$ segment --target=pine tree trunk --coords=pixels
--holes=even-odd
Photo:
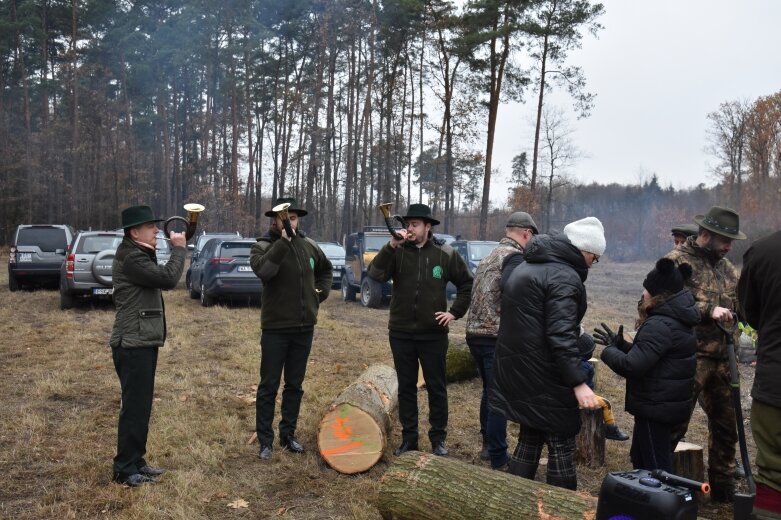
[[[478,373],[476,364],[474,358],[468,348],[461,345],[455,345],[451,344],[448,349],[446,359],[446,381],[450,383],[470,379],[477,377]]]
[[[336,398],[320,423],[318,433],[318,447],[321,455],[330,467],[341,473],[352,474],[368,470],[382,458],[386,447],[391,425],[391,414],[398,404],[398,382],[394,368],[381,364],[374,364],[367,369]]]
[[[398,520],[410,519],[421,520],[446,518],[453,520],[479,518],[483,520],[517,518],[530,519],[573,519],[594,518],[596,511],[596,498],[490,469],[469,464],[453,459],[412,451],[395,459],[381,480],[377,503],[382,518]]]

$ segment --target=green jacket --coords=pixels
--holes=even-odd
[[[166,327],[164,307],[161,289],[174,289],[182,275],[186,251],[185,247],[174,247],[169,261],[163,267],[157,264],[154,253],[125,237],[118,248],[112,265],[113,297],[116,308],[116,316],[109,344],[113,348],[161,347],[166,340]]]
[[[727,359],[725,335],[715,324],[711,316],[715,306],[720,306],[737,312],[737,286],[739,274],[737,270],[731,262],[724,257],[714,264],[710,260],[708,252],[696,244],[696,237],[689,237],[681,247],[668,253],[666,257],[672,259],[676,264],[687,263],[691,265],[693,273],[691,278],[686,282],[686,286],[694,296],[700,315],[700,322],[695,328],[698,344],[698,357],[710,357],[718,359]]]
[[[447,310],[446,286],[449,281],[457,287],[457,295],[449,311],[457,319],[465,315],[469,307],[473,278],[464,260],[449,245],[438,245],[429,238],[421,249],[408,242],[394,249],[388,242],[378,253],[369,266],[368,275],[373,279],[382,283],[393,279],[393,288],[390,306],[389,329],[393,331],[416,334],[423,333],[447,333],[449,328],[440,326],[433,313]]]
[[[332,265],[315,241],[300,235],[296,236],[290,241],[281,238],[278,234],[271,232],[260,238],[252,247],[250,254],[250,264],[255,274],[261,279],[263,286],[261,301],[261,329],[292,329],[299,330],[313,327],[317,322],[317,315],[320,303],[328,297],[332,282]]]

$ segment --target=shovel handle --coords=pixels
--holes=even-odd
[[[731,321],[732,325],[728,327],[723,324],[724,322],[719,321],[715,321],[716,326],[726,335],[727,343],[730,344],[734,344],[734,340],[733,338],[734,334],[738,329],[739,322],[736,313],[732,312],[732,319]]]

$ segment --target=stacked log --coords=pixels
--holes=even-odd
[[[395,459],[381,479],[377,502],[377,506],[383,518],[398,520],[439,520],[445,518],[453,520],[494,519],[522,518],[526,520],[539,519],[572,519],[595,518],[597,499],[585,493],[579,493],[452,459],[419,452],[408,452]]]
[[[398,405],[398,384],[395,370],[385,365],[377,364],[369,367],[334,400],[320,423],[318,433],[318,447],[321,455],[330,467],[343,474],[353,474],[368,470],[381,459],[386,448],[391,426],[391,414]]]

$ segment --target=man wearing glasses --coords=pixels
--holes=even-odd
[[[567,224],[560,235],[534,235],[525,247],[525,261],[515,268],[502,288],[501,319],[493,366],[493,378],[489,394],[490,411],[520,424],[519,441],[506,469],[511,473],[529,479],[534,479],[544,444],[548,446],[547,484],[575,490],[577,482],[574,460],[575,438],[580,428],[580,409],[597,409],[599,405],[596,397],[587,384],[587,374],[582,367],[578,342],[581,322],[587,307],[586,291],[584,285],[589,269],[604,252],[606,245],[603,226],[596,217],[589,217]]]

